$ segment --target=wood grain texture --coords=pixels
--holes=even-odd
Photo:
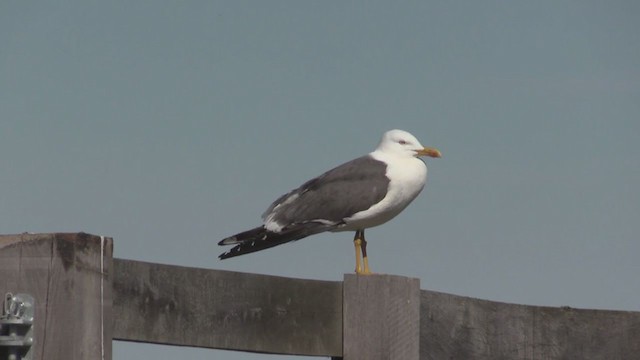
[[[640,358],[640,312],[593,310],[586,310],[563,307],[544,307],[520,305],[489,301],[429,291],[421,291],[421,310],[422,318],[420,336],[420,358],[437,360],[446,359],[586,359],[620,360]]]
[[[0,235],[0,295],[4,300],[4,294],[10,292],[14,294],[21,293],[29,294],[35,298],[33,334],[34,340],[32,353],[35,359],[43,359],[45,333],[46,303],[48,288],[52,249],[52,236],[48,234],[23,234],[21,235]]]
[[[111,327],[103,319],[110,319],[110,288],[109,275],[112,253],[112,239],[104,238],[103,258],[104,276],[101,272],[101,239],[97,236],[81,233],[71,234],[29,234],[0,236],[0,292],[26,293],[34,296],[35,300],[33,359],[72,359],[101,358],[104,351],[104,359],[111,359]]]
[[[415,360],[419,359],[420,303],[419,279],[408,278],[390,275],[377,275],[361,276],[348,274],[344,278],[344,297],[343,301],[344,321],[343,356],[345,360],[375,360],[380,359]]]
[[[329,356],[342,354],[342,283],[337,282],[295,279],[271,276],[164,265],[115,259],[114,268],[114,339],[200,347],[271,353]]]

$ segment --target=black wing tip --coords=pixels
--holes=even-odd
[[[239,256],[251,252],[256,250],[251,251],[251,250],[247,251],[247,247],[251,248],[255,242],[242,243],[238,243],[237,240],[232,243],[222,243],[227,239],[225,239],[218,244],[220,245],[226,245],[235,244],[235,246],[223,253],[218,256],[219,259],[222,260],[229,258]]]
[[[221,260],[238,256],[258,251],[264,248],[260,246],[256,247],[256,241],[250,241],[252,242],[240,243],[229,250],[219,255],[218,258]]]
[[[237,236],[232,236],[227,238],[226,238],[218,242],[218,245],[221,246],[236,244],[238,243],[238,241]]]
[[[218,257],[219,260],[223,260],[229,258],[229,257],[238,256],[232,254],[233,251],[237,246],[225,252],[220,254]],[[221,245],[222,241],[218,244]]]
[[[255,245],[257,240],[265,240],[267,236],[267,231],[263,225],[234,235],[223,239],[217,243],[220,246],[235,245],[234,247],[223,253],[217,257],[221,260],[237,256],[256,251],[252,249]]]
[[[234,245],[241,244],[255,240],[264,236],[266,232],[265,226],[260,226],[234,235],[229,237],[225,238],[218,242],[218,246]]]
[[[274,233],[262,227],[255,228],[224,239],[217,244],[222,245],[236,245],[218,256],[220,260],[260,251],[283,244],[288,242],[297,240],[308,236],[314,234],[328,230],[327,225],[319,223],[314,224],[309,223],[305,224],[298,224],[298,226],[281,233]]]

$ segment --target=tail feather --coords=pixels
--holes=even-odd
[[[316,223],[306,223],[308,224],[299,225],[278,233],[269,231],[262,226],[249,230],[221,240],[217,245],[235,245],[233,248],[219,255],[220,260],[238,256],[266,249],[292,241],[298,240],[308,236],[314,234],[328,230],[327,225]]]

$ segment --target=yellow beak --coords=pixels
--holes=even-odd
[[[416,155],[419,156],[427,156],[435,158],[441,158],[442,156],[441,152],[435,148],[426,147],[424,148],[416,151]]]

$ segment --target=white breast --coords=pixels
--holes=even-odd
[[[377,151],[370,154],[377,160],[384,161],[387,165],[386,175],[390,180],[386,196],[378,203],[366,210],[358,212],[349,218],[345,219],[345,225],[335,231],[354,231],[360,229],[368,228],[380,225],[390,220],[397,215],[409,205],[417,196],[425,186],[427,177],[427,168],[423,160],[413,157],[396,156]]]

